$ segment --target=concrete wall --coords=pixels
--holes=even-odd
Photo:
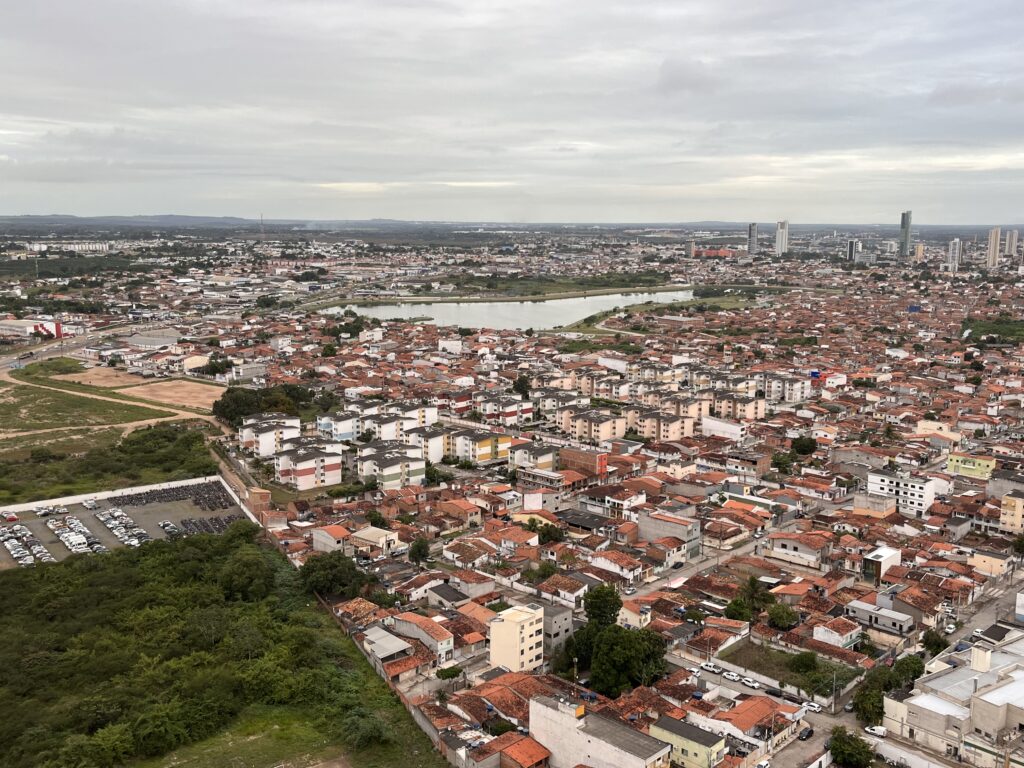
[[[67,505],[80,503],[90,499],[101,500],[116,499],[122,496],[154,490],[166,489],[215,482],[219,482],[225,487],[236,502],[245,509],[235,493],[222,479],[220,475],[212,475],[198,478],[117,489],[110,491],[104,491],[16,504],[0,507],[0,513],[7,512],[18,512],[31,511],[38,507],[45,505]],[[250,513],[246,510],[247,514],[252,517]],[[253,522],[258,522],[253,518]]]

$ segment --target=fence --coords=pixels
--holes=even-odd
[[[0,513],[31,511],[38,507],[45,505],[59,505],[64,506],[92,499],[99,500],[112,499],[127,495],[165,489],[223,481],[219,474],[197,478],[125,488],[109,491],[104,491],[29,502],[0,507]]]

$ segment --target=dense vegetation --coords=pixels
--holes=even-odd
[[[555,663],[556,671],[568,675],[590,669],[589,686],[594,691],[613,698],[637,686],[651,684],[666,673],[665,642],[661,636],[647,629],[626,629],[616,623],[622,603],[617,589],[609,584],[590,589],[584,598],[587,624],[568,639]]]
[[[0,504],[15,503],[91,492],[121,487],[197,477],[216,473],[217,465],[209,455],[202,432],[175,424],[161,424],[133,432],[112,445],[97,445],[78,455],[62,452],[58,443],[54,448],[43,446],[32,449],[29,455],[10,455],[0,462]]]
[[[271,706],[305,714],[323,735],[356,751],[394,748],[395,756],[421,750],[426,757],[408,759],[405,765],[437,765],[422,734],[405,730],[404,714],[366,664],[353,658],[351,644],[325,615],[309,607],[297,574],[279,554],[256,544],[257,527],[241,521],[221,537],[205,536],[154,542],[137,549],[122,549],[106,556],[72,557],[60,564],[0,573],[0,610],[5,618],[0,628],[0,753],[7,768],[97,768],[117,765],[135,757],[161,755],[182,745],[216,735],[249,706]],[[355,764],[378,764],[379,756],[369,752]]]
[[[230,386],[213,405],[212,410],[214,415],[235,427],[239,426],[245,417],[266,412],[274,412],[297,416],[301,409],[313,400],[313,393],[308,389],[301,386],[285,384],[257,390]]]
[[[972,330],[971,339],[973,343],[987,336],[994,336],[1005,342],[1016,342],[1024,339],[1024,320],[1017,320],[1007,317],[990,320],[973,319],[965,320],[962,324],[962,330]]]

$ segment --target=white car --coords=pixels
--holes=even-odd
[[[884,738],[887,734],[887,730],[884,726],[872,725],[870,726],[866,726],[864,730],[868,733],[872,735]]]
[[[703,670],[717,674],[722,673],[723,669],[719,666],[711,662],[704,662],[700,665]]]
[[[737,682],[741,680],[741,676],[735,672],[730,670],[723,673],[722,676],[724,679],[732,681]]]
[[[760,683],[752,678],[746,677],[741,680],[742,684],[748,687],[755,689],[760,689]]]
[[[949,635],[956,631],[956,626],[953,624],[947,624],[944,628],[944,634]]]
[[[755,768],[771,768],[771,762],[767,759],[765,759],[759,762],[758,762]]]
[[[818,713],[822,712],[822,706],[815,702],[809,701],[803,703],[803,707],[807,710],[813,712]]]
[[[689,670],[691,676],[695,678],[699,678],[700,676],[700,670],[695,667],[688,668],[688,672]]]
[[[983,635],[984,634],[984,630],[980,628],[977,628],[973,630],[972,635],[975,637],[979,637]]]

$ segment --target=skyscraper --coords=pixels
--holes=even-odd
[[[757,252],[758,227],[756,223],[750,223],[748,226],[748,233],[747,246],[748,254],[753,254]]]
[[[925,258],[924,243],[917,243],[915,247],[915,262],[923,262]]]
[[[856,259],[857,245],[857,240],[853,239],[847,240],[846,256],[848,260],[852,261]]]
[[[900,243],[899,250],[900,256],[909,257],[911,241],[911,232],[912,212],[908,210],[901,213],[900,230]]]
[[[1007,230],[1005,237],[1005,242],[1004,255],[1016,256],[1018,241],[1018,230]]]
[[[988,246],[986,264],[987,268],[994,269],[998,267],[999,263],[1001,240],[1001,229],[997,227],[989,230]]]
[[[789,248],[788,242],[789,236],[789,222],[787,220],[777,222],[775,252],[777,256],[781,256],[788,252]]]
[[[949,242],[947,257],[947,268],[949,273],[954,274],[958,273],[960,261],[962,244],[960,238],[956,238]]]

